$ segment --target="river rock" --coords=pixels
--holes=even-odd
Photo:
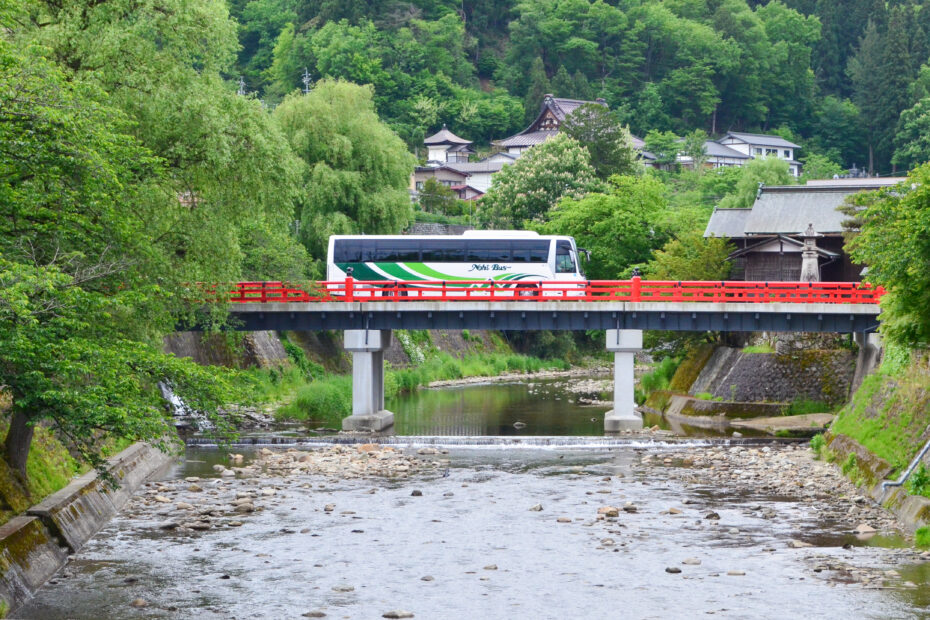
[[[439,454],[439,450],[435,448],[431,447],[423,447],[418,450],[416,454],[423,455],[434,455]]]
[[[701,565],[701,560],[696,558],[687,558],[680,562],[684,565]]]
[[[130,605],[136,608],[141,608],[148,607],[149,603],[145,599],[137,598],[132,601]]]
[[[335,504],[328,504],[324,506],[324,511],[327,512],[333,512],[335,508]]]
[[[196,484],[192,484],[187,487],[188,492],[202,492],[204,489],[200,486]]]
[[[152,499],[156,502],[163,503],[171,503],[171,501],[169,498],[162,495],[157,495]]]
[[[571,523],[572,519],[568,517],[558,517],[557,519],[557,523]]]
[[[857,525],[854,531],[858,534],[874,534],[878,531],[876,529],[864,523],[859,523],[861,524]]]
[[[341,592],[345,593],[354,591],[355,590],[354,586],[346,585],[339,585],[332,587],[332,590],[336,592]]]
[[[250,513],[255,511],[255,506],[251,503],[244,503],[236,506],[234,510],[238,513],[243,514]]]
[[[220,464],[214,464],[212,468],[215,472],[220,473],[227,469],[224,465]]]
[[[327,614],[325,612],[318,610],[313,610],[302,614],[302,617],[311,618],[321,618],[326,617]]]
[[[708,520],[720,520],[720,515],[715,512],[711,512],[706,515],[705,516],[704,518]]]
[[[422,491],[418,490],[413,490],[410,495],[415,497],[419,497],[423,495]]]
[[[665,572],[668,573],[673,574],[677,574],[682,572],[680,568],[672,566],[673,567],[669,567],[665,568]]]
[[[795,539],[790,539],[787,545],[792,548],[803,548],[812,547],[813,545],[809,543]]]
[[[185,502],[178,502],[175,504],[177,509],[182,510],[193,510],[194,506],[192,504]]]
[[[727,576],[743,576],[746,574],[745,571],[739,570],[731,570],[727,571]]]
[[[429,575],[427,575],[422,577],[421,576],[421,581],[428,582],[434,581],[434,577]]]
[[[542,511],[543,509],[542,505],[538,503],[529,508],[530,511]]]
[[[412,612],[400,610],[394,610],[386,612],[381,616],[384,618],[395,619],[412,618],[415,616]]]
[[[598,509],[597,514],[602,515],[605,517],[619,517],[619,508],[612,506],[604,506]]]

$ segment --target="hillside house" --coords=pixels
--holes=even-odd
[[[466,140],[449,131],[444,123],[440,131],[424,139],[424,143],[428,150],[427,161],[439,165],[450,163],[461,163],[469,161],[469,156],[475,154],[471,141]]]
[[[733,132],[729,132],[716,142],[750,158],[760,158],[770,156],[775,156],[788,162],[790,171],[793,176],[799,177],[801,172],[801,163],[794,159],[795,150],[802,147],[776,135],[753,134]]]
[[[703,235],[729,238],[738,248],[727,257],[734,263],[730,279],[752,281],[799,281],[801,274],[801,253],[804,249],[803,236],[810,225],[817,235],[816,248],[819,260],[820,279],[824,281],[861,281],[862,267],[852,263],[843,248],[843,223],[845,216],[836,209],[852,194],[894,185],[903,180],[899,178],[813,180],[806,185],[762,187],[752,207],[740,209],[715,209]]]

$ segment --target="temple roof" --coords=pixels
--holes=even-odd
[[[446,125],[444,124],[441,130],[431,136],[424,139],[424,145],[435,145],[450,144],[467,145],[472,144],[472,142],[464,139],[456,135],[447,129]]]

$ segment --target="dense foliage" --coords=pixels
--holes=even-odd
[[[907,180],[899,186],[878,192],[858,194],[855,198],[853,212],[856,216],[850,223],[857,229],[848,245],[854,260],[869,265],[868,281],[883,286],[889,291],[882,301],[882,333],[894,341],[912,347],[927,347],[930,343],[930,314],[926,311],[930,304],[930,164],[925,164],[912,171]]]
[[[652,130],[686,134],[698,128],[716,136],[728,130],[767,131],[786,127],[805,143],[805,155],[817,152],[846,167],[856,164],[884,173],[891,171],[900,113],[914,106],[924,96],[913,88],[930,59],[930,3],[924,0],[894,2],[809,0],[683,0],[627,2],[596,0],[407,0],[233,0],[230,10],[240,24],[239,68],[250,87],[272,102],[301,86],[305,69],[312,81],[331,76],[373,86],[377,112],[414,148],[427,133],[447,122],[459,134],[481,143],[512,134],[536,116],[543,94],[590,100],[602,96],[623,123],[641,136]]]

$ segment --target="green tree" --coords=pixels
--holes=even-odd
[[[528,223],[545,221],[550,211],[562,197],[579,198],[585,194],[603,188],[603,183],[597,179],[586,148],[568,135],[560,133],[542,144],[532,148],[513,164],[505,167],[493,177],[492,185],[479,204],[478,218],[482,224],[495,228],[521,228]]]
[[[871,175],[875,170],[876,149],[882,139],[885,114],[880,91],[884,88],[883,77],[883,66],[884,42],[876,24],[870,21],[863,34],[856,55],[850,59],[847,72],[854,89],[853,99],[861,114],[868,144],[868,169]]]
[[[537,118],[545,94],[549,94],[551,87],[546,73],[544,64],[542,59],[538,57],[531,64],[529,75],[530,83],[524,99],[525,122],[530,123]]]
[[[776,157],[767,157],[760,159],[753,159],[740,169],[739,177],[733,192],[724,197],[720,202],[720,208],[747,208],[752,206],[758,194],[760,185],[789,185],[794,183],[795,179],[791,174],[787,162]]]
[[[588,149],[591,162],[599,178],[605,179],[614,174],[627,175],[634,174],[640,170],[638,155],[633,146],[631,136],[628,129],[620,124],[616,118],[606,107],[596,104],[585,104],[575,109],[563,122],[560,127],[561,132],[573,138]]]
[[[379,120],[374,110],[371,88],[342,81],[321,80],[309,95],[291,94],[275,110],[274,115],[295,152],[307,164],[306,195],[301,215],[301,238],[313,257],[325,257],[327,237],[335,231],[375,234],[397,234],[407,226],[413,213],[407,187],[415,161],[401,140]]]
[[[567,135],[560,133],[542,144],[533,147],[512,165],[506,166],[495,175],[490,188],[479,202],[478,219],[483,225],[493,228],[522,228],[532,222],[545,222],[550,210],[565,196],[579,198],[590,192],[603,188],[603,183],[598,180],[590,163],[587,149]]]
[[[930,161],[930,97],[926,97],[917,102],[914,106],[902,112],[898,124],[898,129],[894,139],[895,150],[892,162],[907,169],[926,162]]]
[[[816,153],[811,153],[803,160],[803,172],[801,176],[801,182],[804,183],[810,179],[831,179],[846,172],[843,167],[828,156]]]
[[[646,134],[644,141],[645,143],[644,150],[653,154],[656,158],[656,163],[662,166],[674,166],[677,161],[677,157],[682,147],[678,137],[673,132],[653,130]]]
[[[423,187],[419,192],[419,204],[421,209],[425,212],[452,215],[460,213],[454,191],[431,177],[425,181]]]
[[[565,197],[550,214],[548,221],[536,227],[545,234],[561,234],[573,236],[579,245],[591,251],[592,257],[585,269],[591,279],[617,279],[632,266],[648,261],[653,251],[664,243],[667,236],[660,224],[663,212],[667,206],[664,185],[657,179],[650,177],[614,176],[612,180],[609,194],[593,193],[579,199]]]
[[[685,136],[681,145],[681,153],[689,158],[695,171],[702,174],[708,157],[706,150],[706,144],[708,137],[705,131],[701,129],[697,129]]]
[[[191,405],[208,413],[237,394],[226,374],[160,353],[161,335],[174,329],[179,318],[177,301],[191,257],[177,255],[177,245],[163,242],[149,229],[154,212],[179,203],[178,195],[163,196],[165,168],[129,133],[133,124],[118,110],[101,102],[106,96],[93,81],[60,69],[45,57],[46,50],[30,45],[21,53],[0,38],[0,169],[0,302],[0,381],[12,396],[10,427],[4,441],[4,457],[24,477],[34,426],[49,421],[86,461],[100,467],[99,435],[148,440],[166,448],[170,429],[156,383],[167,378]],[[179,228],[177,235],[197,233]]]
[[[726,258],[735,248],[727,239],[712,237],[706,238],[698,231],[689,231],[667,242],[662,249],[655,252],[653,260],[647,265],[644,271],[649,279],[679,281],[692,280],[719,281],[728,278],[732,265]]]
[[[912,170],[905,182],[893,188],[856,195],[853,200],[856,217],[861,224],[859,231],[846,244],[854,261],[869,266],[868,279],[872,284],[884,286],[888,292],[882,299],[881,332],[892,341],[912,347],[925,347],[930,345],[930,314],[926,311],[930,304],[930,164],[923,164]]]

